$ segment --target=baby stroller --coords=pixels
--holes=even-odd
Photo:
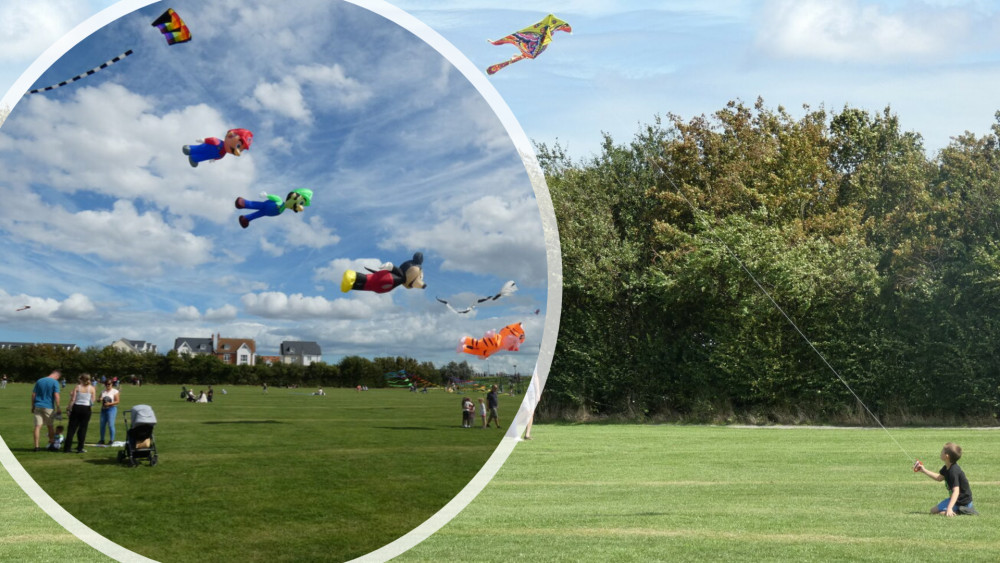
[[[118,453],[118,462],[127,462],[130,467],[134,467],[140,464],[139,460],[146,458],[150,466],[156,465],[158,457],[153,434],[153,429],[157,421],[154,413],[151,407],[147,405],[135,405],[132,409],[123,411],[123,417],[125,422],[126,436],[125,448]]]

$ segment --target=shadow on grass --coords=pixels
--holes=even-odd
[[[211,425],[234,424],[285,424],[279,421],[273,420],[242,420],[238,421],[206,421],[202,424]]]
[[[93,465],[120,465],[125,468],[125,465],[118,462],[117,456],[106,458],[94,458],[83,460],[87,463]]]
[[[433,430],[443,428],[441,427],[433,427],[411,426],[398,426],[394,427],[374,427],[378,429],[399,430]]]

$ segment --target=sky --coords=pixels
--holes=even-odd
[[[547,267],[541,218],[524,163],[499,119],[480,94],[451,63],[424,42],[392,22],[352,4],[323,0],[298,0],[294,11],[264,0],[223,3],[178,0],[169,3],[191,26],[193,41],[169,47],[151,23],[167,7],[159,2],[119,19],[85,39],[47,70],[31,88],[56,84],[132,48],[135,54],[83,80],[20,100],[0,130],[0,196],[15,204],[0,208],[0,233],[6,247],[0,269],[0,340],[105,346],[120,338],[151,341],[164,353],[183,337],[255,338],[259,354],[276,355],[282,340],[317,341],[327,362],[349,355],[410,357],[439,364],[467,360],[482,371],[530,371],[539,347],[546,299]],[[410,260],[416,251],[423,253],[425,290],[398,288],[387,294],[340,290],[343,272]],[[191,167],[181,147],[236,127],[252,129],[254,140],[247,153]],[[234,199],[262,200],[261,193],[284,195],[295,187],[313,190],[312,204],[301,213],[258,218],[243,230]],[[455,351],[460,339],[520,321],[528,335],[520,353],[501,353],[485,361]],[[515,280],[518,292],[459,316],[435,300],[442,297],[460,308],[499,291],[507,280]],[[44,19],[46,12],[34,1],[13,17]],[[46,44],[18,48],[26,59]],[[71,3],[51,2],[57,13]],[[10,41],[20,46],[29,40],[15,35]]]
[[[196,42],[167,49],[144,24],[162,5],[82,45],[93,51],[48,72],[39,83],[56,82],[134,46],[143,47],[132,59],[61,90],[20,103],[0,134],[1,192],[34,210],[28,218],[14,209],[0,210],[0,232],[12,250],[0,271],[0,340],[22,333],[85,344],[128,337],[170,346],[175,336],[254,336],[264,353],[284,339],[317,340],[332,361],[344,354],[405,354],[449,362],[455,338],[524,320],[530,342],[543,324],[532,312],[545,307],[544,251],[531,193],[521,166],[491,114],[442,58],[379,25],[376,43],[348,23],[366,19],[337,0],[296,1],[296,10],[275,11],[265,2],[242,2],[239,9],[179,2],[170,5],[197,24]],[[803,105],[835,112],[847,105],[877,112],[890,106],[904,129],[920,133],[931,156],[965,131],[986,135],[1000,106],[1000,39],[995,35],[1000,8],[991,2],[967,0],[634,0],[552,0],[543,6],[523,0],[388,0],[427,24],[482,69],[513,56],[515,47],[488,43],[553,13],[571,24],[538,59],[516,62],[489,78],[533,142],[561,146],[578,162],[599,156],[603,133],[624,144],[658,115],[707,116],[734,99],[803,114]],[[0,93],[70,27],[113,1],[15,0],[0,4]],[[388,296],[337,294],[339,274],[366,261],[402,261],[422,249],[428,261],[425,292],[398,289]],[[296,186],[318,190],[315,204],[301,215],[261,219],[241,233],[231,199]],[[179,145],[251,122],[256,145],[248,155],[190,169],[176,156]],[[520,292],[465,319],[446,314],[434,297],[460,302],[491,293],[508,279],[517,280]],[[272,37],[242,41],[241,21],[273,23]],[[525,356],[491,357],[489,370],[504,369]],[[32,317],[7,312],[32,302]],[[203,51],[218,52],[219,65]]]

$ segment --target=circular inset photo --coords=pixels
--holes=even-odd
[[[399,539],[440,511],[476,476],[501,444],[513,442],[537,399],[554,347],[558,310],[558,244],[544,180],[522,131],[483,74],[416,19],[378,2],[323,1],[211,3],[181,0],[169,3],[121,2],[104,22],[98,16],[74,31],[78,41],[37,77],[0,128],[0,196],[13,203],[0,209],[6,258],[0,268],[0,356],[10,408],[0,410],[0,434],[17,461],[49,497],[87,528],[131,553],[162,561],[213,560],[264,561],[349,560]]]

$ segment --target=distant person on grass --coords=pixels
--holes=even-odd
[[[937,481],[944,481],[950,496],[939,503],[930,510],[931,514],[941,514],[948,517],[952,517],[959,514],[978,515],[978,512],[974,509],[971,491],[966,475],[957,463],[962,454],[962,448],[956,444],[950,442],[945,444],[940,454],[940,458],[945,464],[938,473],[927,470],[919,460],[914,465],[914,472],[920,472]]]
[[[483,398],[478,398],[479,406],[478,408],[481,421],[481,428],[484,429],[486,428],[486,420],[487,410],[485,402]]]
[[[489,411],[489,417],[485,423],[485,427],[488,427],[491,421],[496,421],[496,427],[500,429],[500,424],[498,412],[498,386],[494,384],[491,388],[491,390],[487,395],[487,404]]]
[[[65,439],[63,432],[65,428],[61,425],[55,426],[55,435],[53,439],[49,444],[47,448],[48,451],[56,452],[60,451]]]
[[[78,384],[70,393],[68,435],[63,446],[63,450],[66,454],[71,451],[75,435],[77,442],[76,453],[85,453],[84,447],[91,414],[91,407],[96,397],[96,390],[91,383],[91,375],[83,374],[79,377]]]
[[[44,425],[48,428],[48,442],[52,443],[55,437],[53,422],[55,416],[61,416],[60,395],[60,385],[61,371],[54,370],[47,376],[39,379],[35,384],[31,395],[32,404],[31,411],[34,416],[34,429],[33,433],[34,445],[34,451],[39,451],[40,428]]]
[[[474,407],[472,401],[469,397],[463,397],[461,404],[462,412],[462,428],[471,428],[473,418],[472,417],[472,411]]]
[[[111,445],[114,443],[116,434],[115,429],[115,420],[117,413],[117,407],[120,402],[120,391],[113,388],[113,381],[109,379],[105,381],[105,389],[101,394],[100,400],[102,409],[100,415],[99,423],[100,429],[100,441],[97,443],[101,445],[105,444],[105,439],[106,427],[109,431],[110,439],[106,444]]]

